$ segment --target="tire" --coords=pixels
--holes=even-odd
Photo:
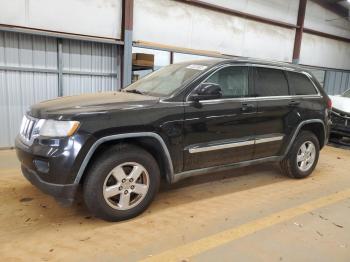
[[[145,211],[152,201],[158,191],[160,182],[160,173],[158,165],[156,161],[150,153],[139,147],[129,144],[122,144],[112,147],[103,152],[103,154],[94,161],[88,171],[83,186],[83,197],[86,205],[92,214],[107,221],[113,221],[111,222],[126,220],[135,217]]]
[[[290,177],[299,179],[308,177],[312,173],[316,166],[318,161],[320,148],[318,139],[313,132],[307,131],[301,131],[295,140],[292,146],[285,159],[283,159],[280,163],[281,168],[284,174]],[[307,153],[312,150],[314,153]],[[312,149],[314,146],[314,151]],[[309,159],[309,162],[306,160]],[[305,145],[305,147],[301,148]]]

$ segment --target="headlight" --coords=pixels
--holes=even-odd
[[[39,135],[41,136],[54,137],[66,137],[71,136],[75,133],[78,128],[80,124],[78,121],[60,121],[52,120],[48,119],[50,120],[43,120],[39,128]]]

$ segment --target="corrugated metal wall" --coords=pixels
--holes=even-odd
[[[350,89],[350,71],[334,71],[328,70],[325,75],[325,79],[324,88],[329,95],[336,95],[341,94],[345,91],[349,89]]]
[[[62,91],[59,90],[58,39],[54,38],[0,31],[0,117],[1,121],[0,130],[0,147],[11,147],[18,130],[23,115],[30,105],[37,103],[43,100],[51,99],[57,97],[60,92],[64,95],[70,95],[91,92],[98,92],[112,90],[116,90],[120,88],[118,77],[120,73],[119,47],[115,45],[77,41],[64,40],[62,43],[63,82]]]
[[[119,83],[116,78],[119,73],[120,63],[120,59],[117,59],[118,55],[118,50],[115,46],[108,44],[95,43],[72,40],[63,40],[63,95],[71,95],[83,93],[117,90],[120,88]]]

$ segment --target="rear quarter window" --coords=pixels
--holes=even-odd
[[[312,95],[317,94],[317,89],[316,91],[315,87],[311,81],[308,77],[301,73],[288,72],[291,84],[292,85],[294,89],[295,95]]]

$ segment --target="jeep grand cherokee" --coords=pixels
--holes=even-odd
[[[114,92],[65,97],[43,102],[32,106],[24,117],[20,131],[15,143],[24,176],[34,185],[62,202],[71,203],[74,199],[78,187],[82,187],[84,200],[89,210],[95,215],[108,221],[117,221],[135,217],[147,208],[155,196],[162,177],[170,184],[187,177],[225,169],[273,161],[279,162],[284,173],[293,178],[305,178],[313,171],[318,161],[319,151],[328,141],[331,102],[315,78],[308,72],[299,67],[287,64],[247,60],[209,60],[176,64],[165,67],[136,82],[119,92]]]

